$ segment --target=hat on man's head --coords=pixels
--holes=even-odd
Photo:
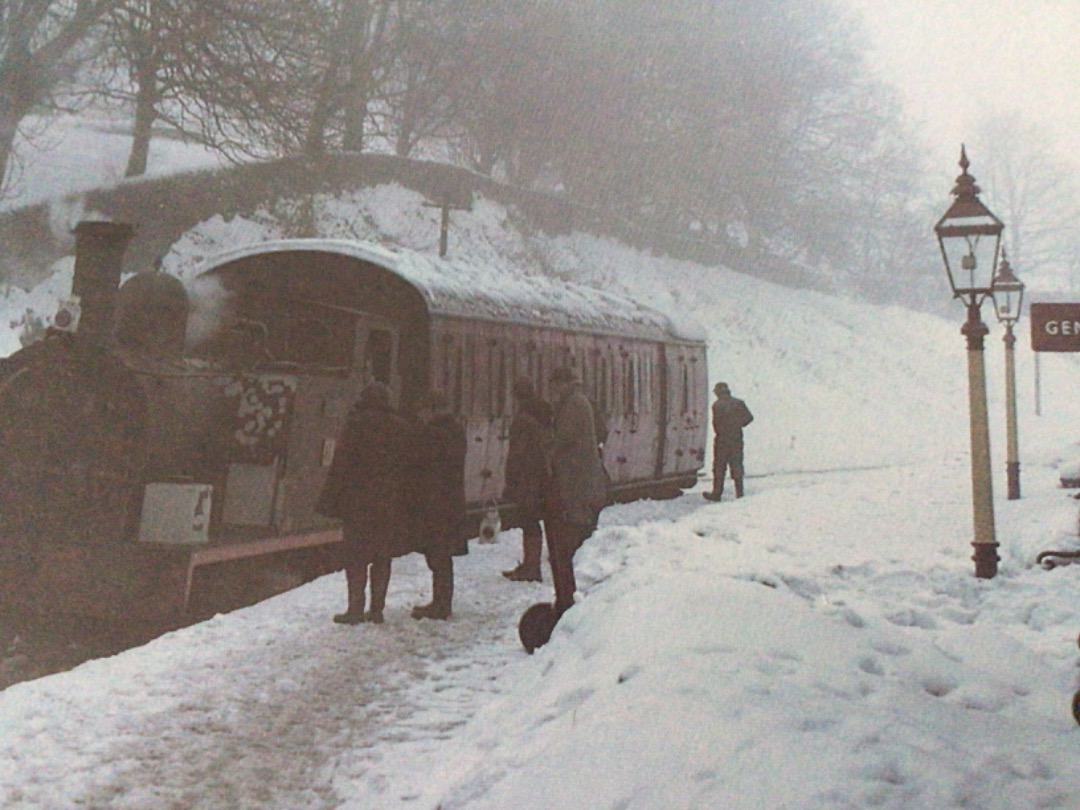
[[[715,385],[713,390],[715,394],[730,394],[730,389],[729,385],[725,382],[719,382],[715,384]]]
[[[580,381],[578,374],[574,369],[568,366],[561,366],[554,369],[550,376],[549,381],[553,383],[575,383]]]

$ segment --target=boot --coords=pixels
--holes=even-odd
[[[703,493],[703,497],[707,500],[715,502],[721,501],[723,493],[724,487],[723,481],[721,480],[718,486],[715,482],[711,492]]]
[[[333,615],[333,621],[338,624],[353,625],[367,621],[363,609],[357,610],[350,608],[344,613]]]
[[[384,621],[383,614],[391,573],[391,558],[377,560],[371,563],[371,597],[370,610],[364,614],[364,621],[380,624]]]
[[[523,562],[513,569],[502,571],[503,576],[512,581],[538,582],[542,582],[542,577],[539,564],[534,567],[530,566]]]
[[[348,606],[346,612],[333,616],[333,621],[340,624],[353,625],[361,623],[365,620],[365,613],[364,608],[367,583],[367,573],[366,566],[345,568],[348,593]]]
[[[533,521],[522,526],[524,559],[516,568],[501,572],[505,577],[513,581],[542,582],[541,563],[544,534],[539,521]]]
[[[425,605],[417,606],[412,609],[411,614],[412,618],[418,620],[424,619],[441,620],[449,620],[451,613],[450,609],[443,607],[433,601]]]
[[[454,585],[454,577],[452,556],[442,556],[434,557],[428,556],[428,565],[432,572],[432,581],[433,597],[431,603],[416,607],[412,610],[411,614],[414,619],[423,619],[446,620],[450,618],[451,614]]]
[[[433,573],[433,598],[430,618],[441,620],[449,619],[451,615],[454,586],[454,575],[452,558],[447,556],[438,570]]]
[[[558,616],[573,606],[576,589],[576,580],[573,565],[573,559],[580,533],[573,524],[563,522],[553,523],[548,526],[548,538],[549,560],[555,592],[554,610]]]
[[[742,498],[744,494],[744,481],[743,477],[734,478],[734,482],[736,495],[736,498]]]

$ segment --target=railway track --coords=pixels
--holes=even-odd
[[[69,670],[87,661],[110,656],[147,643],[168,632],[206,620],[218,614],[240,609],[301,585],[307,580],[295,572],[265,562],[257,568],[248,567],[247,577],[223,575],[203,581],[187,619],[169,624],[110,624],[102,621],[63,615],[48,619],[29,620],[15,615],[0,615],[0,691],[12,685]]]

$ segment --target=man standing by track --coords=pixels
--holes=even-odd
[[[415,493],[409,500],[414,513],[417,551],[423,553],[432,575],[432,599],[430,603],[414,607],[411,614],[414,619],[446,620],[451,617],[454,588],[454,557],[468,554],[467,538],[462,530],[466,517],[466,503],[464,473],[467,441],[465,429],[452,412],[448,398],[442,392],[432,391],[422,397],[418,414],[421,429],[417,432],[418,445],[413,453],[415,468],[409,485]]]
[[[513,581],[540,582],[544,531],[541,524],[545,495],[549,487],[551,434],[553,415],[551,406],[536,393],[532,380],[528,377],[521,377],[515,381],[513,388],[515,411],[511,425],[508,453],[505,470],[504,498],[517,504],[520,510],[523,538],[523,560],[517,567],[503,572],[504,576]]]
[[[389,389],[382,383],[372,382],[364,390],[357,404],[350,413],[337,445],[325,486],[315,510],[321,514],[343,520],[344,564],[348,595],[347,610],[333,617],[334,622],[351,625],[363,622],[382,623],[393,558],[412,552],[407,506],[405,501],[406,475],[412,471],[410,438],[415,427],[392,408]],[[370,605],[365,608],[370,570]]]
[[[716,399],[712,406],[712,422],[714,430],[713,487],[711,492],[703,493],[706,500],[721,501],[727,471],[730,467],[737,499],[744,496],[744,471],[743,462],[744,450],[743,429],[753,421],[753,416],[743,400],[732,396],[729,385],[719,381],[713,388]]]
[[[552,478],[545,521],[550,563],[555,591],[554,609],[556,618],[573,606],[576,587],[573,565],[574,554],[597,527],[599,513],[607,503],[608,480],[599,454],[592,405],[583,392],[577,373],[570,367],[559,367],[552,372],[550,379],[555,416],[553,444],[551,460]]]

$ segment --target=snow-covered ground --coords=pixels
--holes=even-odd
[[[451,253],[478,262],[508,262],[617,290],[699,320],[709,332],[710,378],[727,380],[757,416],[747,431],[747,496],[714,504],[700,498],[707,482],[676,500],[612,506],[577,557],[580,595],[546,647],[529,657],[516,639],[516,620],[525,606],[550,596],[550,584],[510,583],[498,574],[518,560],[521,534],[510,531],[458,561],[455,615],[448,623],[411,620],[407,611],[430,594],[428,570],[417,555],[395,563],[386,625],[343,627],[329,621],[344,605],[344,578],[334,574],[253,607],[169,634],[143,647],[0,692],[0,806],[24,808],[377,808],[561,810],[964,808],[1080,808],[1080,730],[1068,710],[1077,679],[1080,566],[1044,571],[1033,562],[1043,548],[1077,548],[1077,502],[1058,484],[1061,469],[1077,460],[1080,368],[1072,355],[1043,355],[1038,369],[1040,414],[1035,414],[1035,363],[1022,328],[1018,354],[1023,499],[1004,499],[1002,344],[996,322],[987,345],[1000,576],[990,581],[974,578],[965,356],[959,305],[952,321],[782,288],[727,271],[649,257],[587,235],[531,241],[513,231],[496,205],[484,203],[452,220]],[[329,236],[337,220],[381,244],[432,251],[438,237],[435,213],[395,186],[323,203]],[[165,268],[184,278],[207,252],[275,235],[271,225],[210,221],[179,243]],[[20,311],[0,313],[5,327]]]

